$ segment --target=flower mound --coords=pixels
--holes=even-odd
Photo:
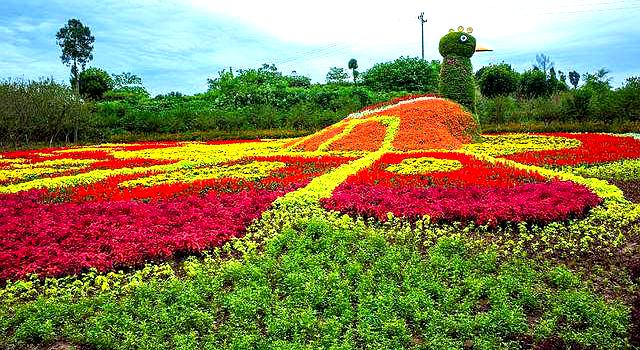
[[[385,138],[390,137],[390,146],[397,150],[403,151],[437,149],[457,149],[464,145],[472,142],[474,137],[478,135],[478,124],[472,114],[455,102],[433,96],[412,96],[407,99],[400,99],[387,103],[372,106],[350,115],[342,121],[311,135],[284,145],[295,150],[312,151],[322,150],[343,151],[377,151],[383,147]],[[399,124],[397,130],[387,127],[394,122]]]

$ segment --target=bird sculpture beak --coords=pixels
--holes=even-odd
[[[483,46],[483,45],[476,44],[475,52],[484,52],[493,51],[493,49],[488,48]]]

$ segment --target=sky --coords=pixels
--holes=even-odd
[[[398,0],[394,1],[206,0],[100,0],[0,0],[0,79],[14,78],[35,79],[47,76],[68,84],[69,68],[60,62],[60,49],[55,40],[56,32],[71,18],[76,18],[89,27],[95,38],[92,66],[101,68],[111,73],[131,72],[139,76],[152,95],[174,91],[190,94],[206,92],[208,78],[216,78],[220,70],[258,68],[264,63],[274,64],[285,74],[295,73],[309,77],[315,82],[323,82],[330,67],[347,67],[348,60],[356,57],[361,72],[376,63],[393,60],[401,56],[419,57],[421,53],[421,29],[417,16],[424,11],[425,59],[441,59],[437,49],[438,40],[452,28],[471,26],[478,42],[495,51],[473,55],[472,62],[476,70],[487,64],[507,62],[520,72],[535,64],[536,54],[543,53],[551,58],[558,71],[594,72],[603,67],[611,70],[612,84],[619,87],[628,76],[640,76],[640,27],[637,20],[640,15],[640,0],[540,0],[533,2],[487,0],[483,1],[450,1]]]

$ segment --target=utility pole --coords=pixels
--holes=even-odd
[[[424,61],[424,23],[428,22],[426,21],[428,20],[424,19],[424,12],[421,12],[420,16],[418,16],[418,18],[421,24],[422,40],[422,58]]]

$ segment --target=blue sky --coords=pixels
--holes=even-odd
[[[132,72],[142,77],[146,87],[153,95],[173,91],[192,94],[206,91],[206,78],[216,76],[221,69],[258,67],[263,63],[275,63],[285,74],[294,71],[320,83],[331,66],[345,67],[350,58],[357,58],[362,71],[376,63],[394,59],[400,56],[418,56],[420,52],[420,26],[416,17],[423,10],[428,21],[425,25],[427,59],[440,59],[436,41],[451,28],[472,26],[479,42],[494,49],[494,52],[478,54],[472,58],[475,70],[489,63],[508,62],[521,71],[534,64],[536,53],[545,53],[554,61],[557,70],[585,72],[593,72],[602,67],[610,69],[614,86],[619,86],[627,76],[640,76],[640,26],[636,25],[640,12],[640,0],[537,1],[533,2],[499,1],[425,1],[415,0],[388,2],[324,0],[316,1],[195,0],[191,1],[161,0],[126,1],[122,0],[85,1],[67,0],[1,0],[0,5],[0,77],[47,78],[68,82],[69,69],[60,62],[60,51],[55,41],[55,32],[71,18],[77,18],[90,27],[95,38],[94,59],[90,64],[113,73]]]

